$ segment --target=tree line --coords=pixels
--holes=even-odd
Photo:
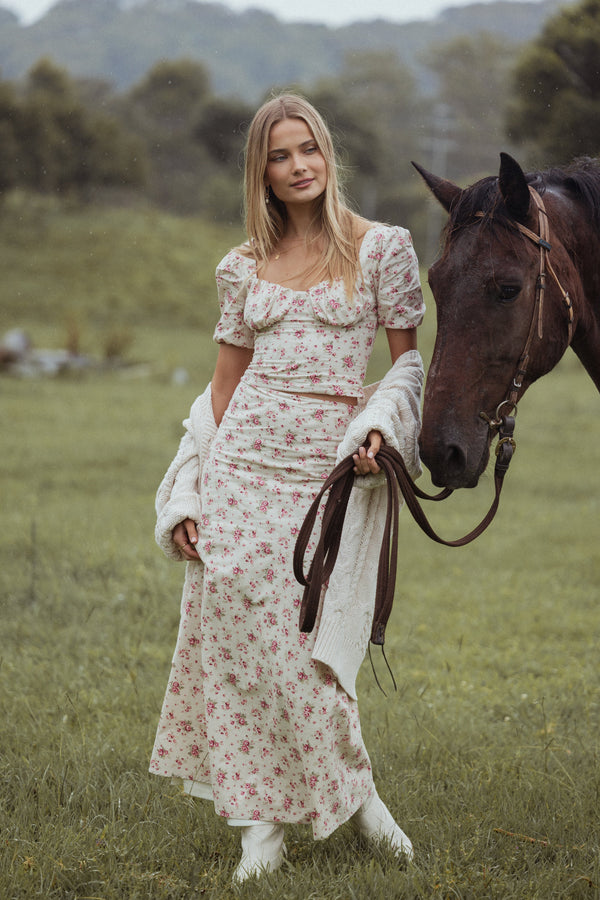
[[[421,185],[411,176],[410,159],[415,159],[439,174],[464,182],[495,170],[499,150],[514,152],[525,166],[562,164],[577,156],[600,153],[600,0],[584,0],[551,18],[537,39],[523,49],[487,34],[457,38],[429,49],[424,60],[438,87],[426,95],[395,53],[350,53],[339,74],[296,87],[323,111],[337,139],[349,197],[365,215],[387,221],[410,221],[412,229],[424,228]],[[204,64],[186,59],[163,61],[153,66],[139,83],[119,94],[103,79],[76,79],[50,59],[40,59],[20,82],[0,81],[0,195],[16,187],[89,201],[108,192],[135,194],[164,209],[181,214],[198,214],[223,222],[239,223],[241,204],[241,163],[245,132],[254,110],[240,98],[216,96]]]

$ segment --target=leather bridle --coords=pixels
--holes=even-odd
[[[505,415],[516,415],[517,405],[527,370],[532,342],[536,334],[539,339],[543,339],[543,310],[546,286],[547,272],[552,276],[562,296],[568,314],[568,344],[571,343],[573,330],[574,314],[572,303],[568,291],[565,291],[552,265],[548,255],[551,250],[547,212],[541,197],[535,189],[529,186],[529,191],[538,211],[538,222],[539,234],[518,222],[514,221],[510,224],[539,248],[539,270],[536,283],[535,298],[529,330],[524,347],[517,364],[517,368],[506,397],[498,406],[494,417],[490,417],[487,413],[481,411],[480,416],[486,421],[492,433],[496,432],[502,424],[501,410],[506,407]],[[481,219],[489,214],[479,211],[475,215]]]

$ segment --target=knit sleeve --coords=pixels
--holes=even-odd
[[[187,429],[181,440],[177,453],[165,475],[157,492],[155,503],[157,518],[155,528],[155,538],[158,545],[169,558],[180,560],[182,557],[172,538],[172,530],[187,518],[199,523],[201,511],[198,455],[194,437]]]
[[[201,514],[200,480],[202,468],[217,429],[212,410],[211,393],[211,384],[194,402],[191,408],[189,417],[183,422],[184,430],[177,453],[170,465],[157,491],[155,502],[156,515],[155,538],[158,545],[168,557],[177,560],[182,558],[178,548],[173,541],[172,530],[187,518],[199,523]]]
[[[395,226],[382,229],[378,251],[379,262],[376,288],[377,292],[378,324],[382,327],[396,329],[407,329],[417,327],[422,321],[425,309],[420,282],[419,267],[411,236],[406,229]]]
[[[220,310],[220,317],[213,336],[215,341],[252,349],[254,345],[254,334],[244,320],[244,310],[247,291],[247,281],[252,271],[252,261],[236,250],[232,250],[224,258],[216,269],[217,292]]]
[[[364,444],[370,431],[375,430],[380,431],[386,443],[398,451],[402,456],[412,478],[417,478],[422,470],[419,455],[418,438],[421,427],[420,401],[424,375],[422,360],[418,350],[409,350],[399,357],[372,394],[365,406],[350,423],[337,450],[337,462],[356,452],[358,447]],[[382,472],[374,475],[357,476],[355,482],[358,487],[370,488],[378,486],[383,480]]]

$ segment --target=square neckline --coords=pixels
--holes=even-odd
[[[280,284],[280,283],[261,278],[256,273],[256,261],[248,257],[250,263],[254,268],[249,277],[253,278],[256,283],[267,285],[271,288],[289,292],[294,294],[307,295],[324,285],[332,285],[341,281],[340,277],[331,282],[325,279],[305,289],[297,289]],[[367,236],[378,230],[377,224],[373,223],[365,232],[361,240],[358,257],[359,264],[362,268],[362,260],[361,258],[364,245],[367,243]]]

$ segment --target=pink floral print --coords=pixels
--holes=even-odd
[[[302,589],[293,576],[292,561],[295,540],[309,506],[335,464],[336,451],[355,410],[339,400],[323,401],[306,396],[306,391],[359,396],[377,324],[406,328],[418,324],[423,312],[416,262],[407,231],[378,225],[366,234],[361,250],[362,273],[352,298],[346,299],[342,284],[320,285],[307,292],[295,292],[254,278],[252,261],[233,250],[216,271],[222,312],[215,339],[254,348],[253,360],[237,389],[215,437],[202,473],[199,553],[203,564],[188,564],[178,639],[151,762],[151,772],[203,784],[219,815],[237,819],[311,823],[315,838],[324,838],[352,815],[370,794],[372,783],[370,762],[362,740],[357,703],[346,694],[327,667],[311,659],[315,634],[299,633],[298,620]]]

